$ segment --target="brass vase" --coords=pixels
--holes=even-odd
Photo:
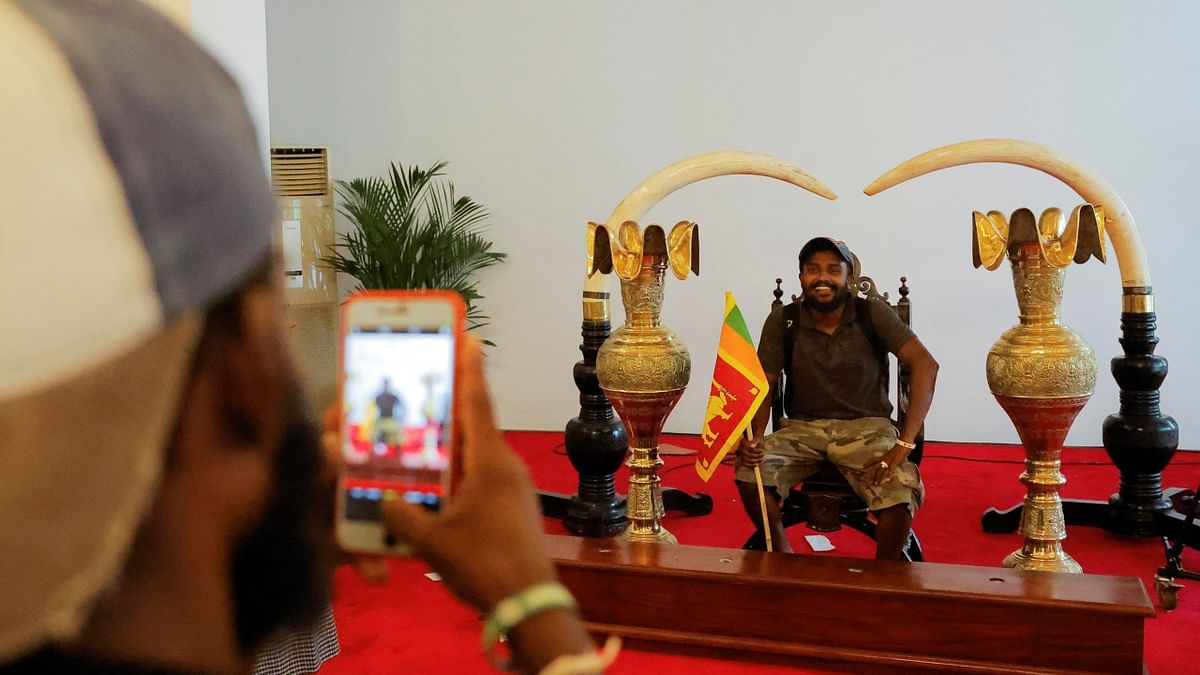
[[[1035,226],[1033,213],[1025,208],[1014,213],[1009,228],[1000,214],[976,215],[975,265],[986,264],[992,270],[999,264],[998,256],[1007,250],[1019,311],[1019,324],[1005,331],[988,352],[986,363],[988,386],[1015,426],[1025,448],[1026,468],[1020,479],[1027,489],[1020,528],[1025,543],[1004,559],[1003,566],[1025,570],[1081,573],[1081,566],[1064,551],[1061,542],[1067,537],[1059,489],[1067,481],[1060,470],[1062,445],[1074,419],[1093,393],[1097,367],[1093,350],[1078,333],[1061,323],[1061,304],[1067,264],[1075,260],[1082,262],[1095,250],[1103,260],[1103,247],[1095,242],[1097,217],[1090,206],[1076,209],[1065,231],[1060,234],[1060,215],[1057,209],[1049,209]],[[1084,229],[1085,245],[1079,238],[1081,217],[1089,224]]]
[[[631,469],[626,512],[629,524],[623,536],[631,541],[676,543],[676,538],[660,524],[664,511],[658,472],[663,463],[658,454],[659,438],[666,419],[680,398],[690,378],[690,354],[674,332],[660,323],[668,254],[667,240],[661,227],[653,225],[646,228],[643,246],[629,246],[639,251],[636,275],[629,279],[621,277],[621,295],[626,314],[625,322],[604,343],[597,353],[596,370],[600,385],[624,424],[629,440],[630,453],[626,464]],[[630,230],[625,228],[627,244],[633,244]],[[687,224],[688,232],[695,226]],[[690,243],[685,249],[690,253]]]

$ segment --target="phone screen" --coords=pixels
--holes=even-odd
[[[342,450],[344,458],[342,480],[344,519],[355,521],[379,521],[382,500],[396,498],[437,510],[446,496],[450,472],[451,412],[454,381],[455,337],[452,326],[397,327],[349,325],[345,336],[344,363]]]

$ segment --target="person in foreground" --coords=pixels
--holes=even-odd
[[[288,629],[309,630],[328,606],[333,547],[334,478],[287,349],[281,272],[270,237],[277,214],[248,112],[231,78],[173,24],[139,2],[0,1],[0,118],[5,120],[6,151],[0,158],[0,183],[14,195],[0,221],[0,287],[5,289],[0,335],[0,554],[0,673],[246,673],[263,641]],[[394,503],[387,511],[389,528],[415,546],[461,598],[487,614],[527,589],[555,582],[529,477],[494,427],[477,342],[467,341],[462,357],[464,479],[449,509],[434,516]],[[597,672],[615,655],[612,648],[598,655],[570,602],[500,623],[522,671]]]
[[[832,461],[877,518],[877,559],[900,559],[910,534],[913,516],[923,498],[924,489],[917,466],[907,459],[932,401],[938,365],[921,342],[886,303],[854,297],[849,287],[855,258],[843,242],[820,236],[805,243],[799,255],[802,301],[789,307],[776,308],[765,321],[757,350],[771,390],[750,424],[752,438],[741,440],[734,478],[743,504],[756,529],[763,526],[754,466],[760,466],[766,494],[767,521],[778,551],[792,552],[780,518],[780,498],[817,470],[822,461]],[[911,398],[907,416],[897,431],[890,419],[892,409],[887,390],[887,352],[911,368]],[[771,402],[779,385],[779,374],[786,371],[788,383],[782,427],[764,438]]]

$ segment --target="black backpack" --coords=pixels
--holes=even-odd
[[[865,298],[855,295],[853,299],[855,306],[855,321],[866,336],[879,362],[879,369],[884,381],[885,390],[890,389],[890,371],[888,359],[888,352],[876,330],[870,312],[869,301]],[[799,313],[801,306],[800,301],[795,301],[783,307],[783,317],[785,321],[784,342],[784,373],[787,389],[784,401],[792,399],[791,393],[796,385],[792,380],[791,373],[792,358],[797,337]]]

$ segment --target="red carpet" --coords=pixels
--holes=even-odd
[[[490,671],[481,655],[478,616],[452,600],[444,588],[422,576],[429,569],[417,560],[392,561],[393,579],[385,587],[369,587],[347,566],[339,570],[335,582],[335,612],[343,653],[328,663],[321,673],[473,673]],[[1023,456],[1019,447],[928,443],[922,468],[928,499],[914,523],[928,561],[995,566],[1022,542],[1019,535],[987,535],[980,530],[979,515],[990,506],[1008,507],[1023,498],[1023,486],[1018,482]],[[716,502],[712,515],[696,518],[668,516],[663,524],[685,544],[738,548],[751,530],[734,494],[730,467],[722,467],[707,486],[696,476],[690,456],[665,456],[664,485],[711,494]],[[1165,558],[1159,540],[1118,537],[1094,528],[1071,527],[1063,547],[1090,573],[1141,577],[1157,606],[1152,577]],[[1200,582],[1185,581],[1178,608],[1146,622],[1145,662],[1151,674],[1187,673],[1200,671],[1189,644],[1200,632]],[[529,464],[539,488],[573,493],[576,477],[561,449],[561,434],[545,432],[509,432],[507,438]],[[625,650],[610,673],[773,673],[818,672],[783,668]],[[1118,474],[1102,449],[1069,449],[1064,452],[1065,498],[1106,499],[1116,489]],[[1200,480],[1200,453],[1180,452],[1164,476],[1164,486],[1194,489]],[[828,555],[871,556],[874,544],[851,529],[829,535],[837,549]],[[802,535],[812,532],[800,526],[789,530],[796,550],[808,550]],[[1186,550],[1184,567],[1200,571],[1200,551]],[[663,441],[694,448],[696,437],[671,436]],[[546,520],[547,532],[566,534],[558,521]],[[617,478],[618,491],[624,492],[625,470]]]

